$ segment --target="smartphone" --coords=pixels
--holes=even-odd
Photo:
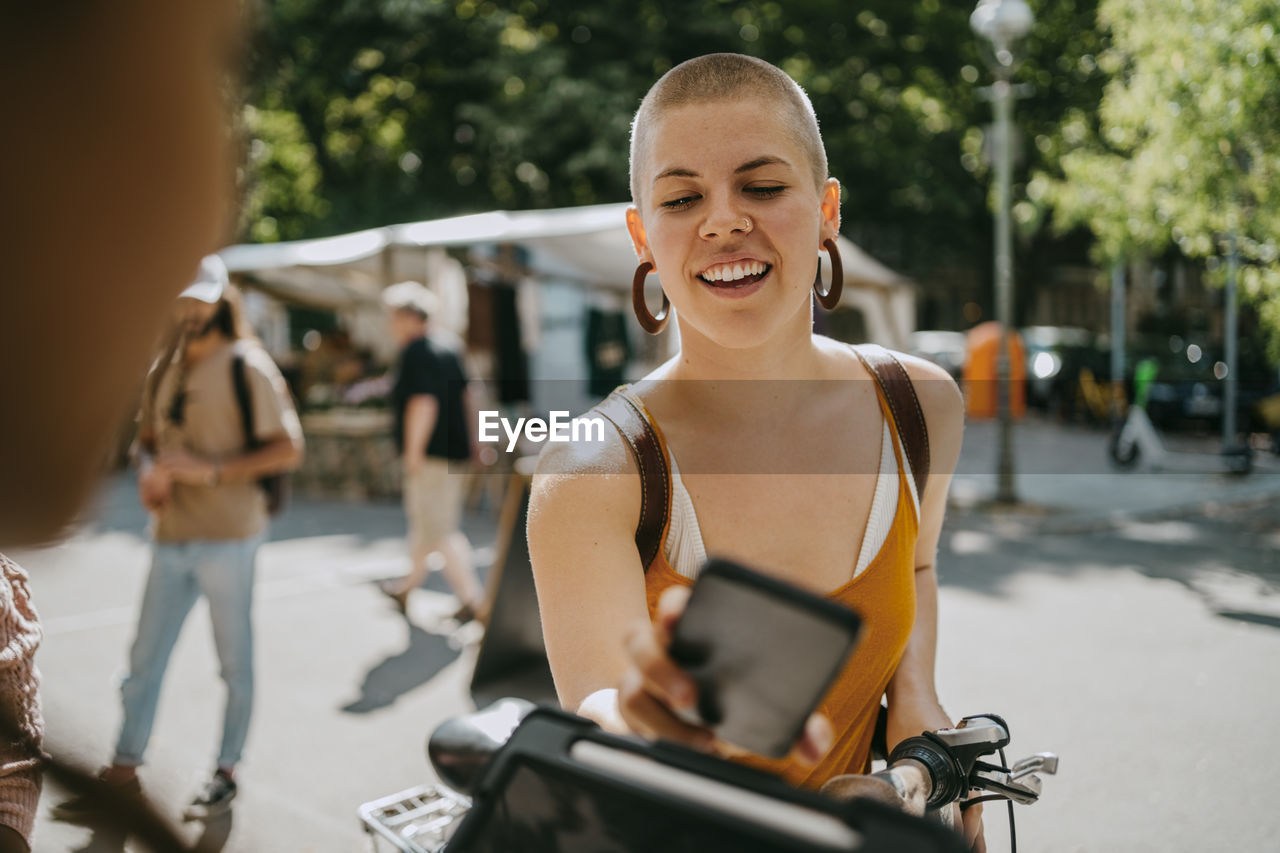
[[[787,755],[803,732],[805,724],[841,670],[857,643],[863,620],[846,606],[723,558],[712,558],[704,565],[694,585],[688,605],[675,626],[669,655],[694,678],[698,691],[697,713],[687,717],[691,723],[708,726],[724,741],[773,759]]]

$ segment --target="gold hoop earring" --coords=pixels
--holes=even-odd
[[[843,268],[836,241],[829,239],[824,242],[823,247],[828,253],[831,262],[832,272],[831,284],[824,293],[822,287],[820,258],[813,288],[814,293],[820,305],[828,311],[835,309],[839,303],[843,287]]]
[[[662,293],[663,301],[661,312],[656,316],[651,314],[645,301],[644,286],[647,276],[655,268],[651,262],[641,262],[636,269],[633,279],[633,309],[640,326],[649,334],[656,335],[664,329],[668,320],[670,304],[664,289]]]

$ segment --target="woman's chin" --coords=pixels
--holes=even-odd
[[[736,311],[730,316],[718,316],[714,318],[690,317],[686,321],[698,335],[717,347],[728,350],[746,350],[756,348],[777,337],[781,332],[784,325],[776,314],[768,312]],[[682,328],[682,340],[688,340],[688,335]]]

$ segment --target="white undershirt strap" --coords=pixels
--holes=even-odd
[[[706,551],[695,509],[690,495],[681,477],[676,459],[668,447],[672,489],[671,512],[667,534],[663,544],[664,555],[674,572],[694,580],[706,559]],[[853,576],[857,576],[869,566],[883,546],[894,523],[900,487],[899,472],[894,450],[895,438],[887,420],[882,422],[881,450],[875,491]],[[905,476],[918,514],[918,502],[908,469]],[[908,465],[903,454],[903,466]]]

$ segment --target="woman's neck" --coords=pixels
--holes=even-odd
[[[771,337],[752,347],[730,349],[720,345],[693,328],[682,324],[680,328],[680,351],[664,371],[666,380],[766,380],[815,378],[821,374],[821,355],[812,333],[812,317],[809,311],[800,311]]]
[[[188,341],[184,350],[184,360],[187,366],[192,366],[204,360],[229,342],[228,338],[218,332],[214,331],[201,337]]]

